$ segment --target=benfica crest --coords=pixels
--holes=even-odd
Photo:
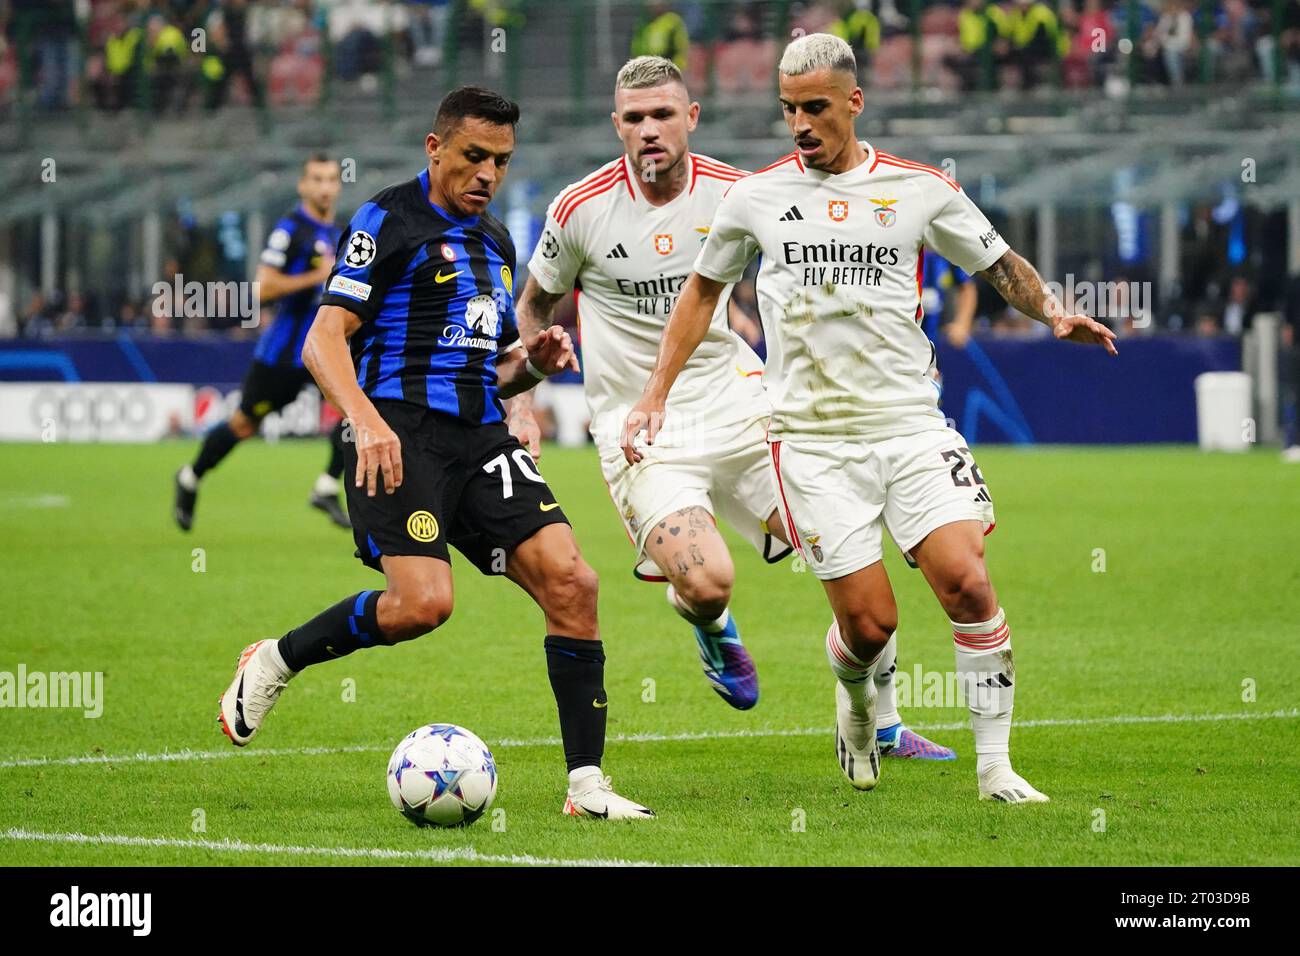
[[[897,199],[873,199],[869,200],[878,207],[875,210],[875,219],[880,226],[887,228],[892,226],[896,221],[896,211],[892,208]]]
[[[841,200],[831,200],[828,204],[828,212],[831,220],[837,222],[842,222],[847,218],[848,212],[848,205],[847,201]]]
[[[671,253],[673,249],[673,238],[671,234],[656,234],[654,238],[655,251],[661,255],[667,255]]]

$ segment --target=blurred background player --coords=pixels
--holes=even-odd
[[[335,219],[335,206],[341,187],[340,164],[318,152],[304,162],[297,188],[301,203],[277,222],[267,241],[255,277],[260,303],[277,303],[275,317],[258,339],[252,364],[243,384],[240,405],[227,421],[212,428],[205,437],[194,461],[178,470],[175,480],[175,521],[186,532],[192,528],[199,484],[206,473],[217,466],[240,442],[257,434],[265,417],[286,407],[313,378],[303,365],[302,347],[317,308],[322,288],[331,271],[341,230]],[[316,479],[309,505],[325,513],[337,527],[351,526],[338,500],[343,466],[343,421],[339,421],[330,433],[330,454],[325,471]]]
[[[925,249],[922,276],[921,307],[923,312],[922,327],[931,343],[937,343],[940,331],[954,348],[964,348],[971,338],[978,301],[978,291],[974,279],[965,272],[936,253]],[[945,313],[950,307],[952,312],[945,323]]]
[[[428,165],[415,177],[381,191],[356,211],[304,348],[304,359],[325,396],[343,412],[356,434],[346,445],[349,509],[358,559],[385,576],[385,588],[353,594],[278,639],[251,643],[240,655],[235,677],[221,700],[220,725],[235,745],[249,743],[289,680],[308,667],[366,649],[415,639],[443,625],[453,612],[453,581],[449,546],[455,546],[482,574],[506,576],[533,599],[544,614],[546,663],[557,706],[570,783],[563,813],[607,819],[646,819],[655,813],[617,794],[601,771],[609,706],[603,682],[605,657],[597,619],[597,577],[582,556],[567,518],[524,447],[508,431],[501,399],[530,389],[545,377],[577,365],[570,336],[556,325],[521,339],[515,322],[512,269],[517,253],[506,226],[487,211],[514,153],[519,106],[492,90],[465,85],[444,96],[424,145]]]
[[[916,322],[920,291],[916,280],[922,244],[987,279],[1012,306],[1054,328],[1055,337],[1103,346],[1114,355],[1113,332],[1086,316],[1066,314],[1032,266],[1013,252],[959,185],[935,168],[895,157],[855,138],[854,122],[865,106],[852,50],[843,40],[828,34],[810,34],[789,44],[779,65],[780,99],[796,150],[733,186],[720,203],[707,238],[666,328],[653,374],[629,415],[621,441],[629,464],[645,458],[638,436],[653,444],[673,382],[704,336],[719,298],[756,255],[763,257],[756,286],[769,323],[767,372],[773,408],[769,437],[781,508],[791,538],[824,588],[835,616],[825,646],[836,681],[837,753],[843,773],[857,789],[872,789],[880,779],[875,674],[897,626],[898,610],[882,560],[882,530],[918,564],[952,624],[958,674],[972,717],[980,798],[1024,804],[1048,799],[1013,771],[1008,753],[1015,678],[1008,626],[985,567],[983,536],[993,525],[992,501],[965,439],[944,421],[925,373],[934,351]]]

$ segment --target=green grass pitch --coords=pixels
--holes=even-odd
[[[324,460],[323,442],[243,446],[205,482],[193,534],[181,534],[170,521],[171,472],[192,454],[193,443],[152,446],[4,446],[0,485],[4,603],[0,671],[103,671],[104,712],[97,720],[68,709],[0,709],[0,859],[9,864],[220,864],[635,861],[648,863],[857,865],[970,864],[1295,864],[1300,861],[1300,668],[1296,667],[1300,473],[1270,453],[1209,457],[1190,449],[980,449],[1000,521],[989,543],[989,568],[1013,629],[1019,687],[1012,752],[1018,768],[1053,800],[1046,806],[1011,807],[977,802],[971,736],[962,709],[912,706],[903,717],[959,751],[955,764],[886,760],[880,788],[864,795],[846,785],[833,755],[833,687],[821,646],[828,613],[817,579],[786,564],[770,568],[732,536],[739,578],[732,607],[759,667],[763,698],[753,712],[731,711],[702,679],[690,630],[666,608],[662,588],[632,579],[629,547],[590,452],[547,448],[541,464],[600,577],[611,739],[604,764],[619,790],[659,811],[657,821],[614,825],[562,817],[564,775],[536,608],[506,581],[486,579],[456,560],[456,610],[447,627],[414,643],[362,652],[308,671],[292,684],[256,742],[238,753],[218,730],[216,701],[247,641],[280,634],[346,595],[382,582],[352,557],[351,538],[305,507],[310,485]],[[465,724],[493,746],[502,776],[494,814],[463,830],[416,829],[390,807],[383,780],[389,751],[409,730],[433,720]],[[923,582],[894,552],[886,556],[900,605],[900,668],[950,671],[954,657],[945,618]]]

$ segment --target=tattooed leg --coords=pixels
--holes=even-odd
[[[664,571],[681,601],[702,621],[715,621],[725,610],[730,600],[734,577],[734,565],[725,543],[708,511],[700,506],[693,506],[673,513],[651,530],[646,543],[646,552]]]

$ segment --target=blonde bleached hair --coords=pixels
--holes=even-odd
[[[797,38],[787,45],[780,61],[779,68],[780,73],[790,76],[804,75],[822,69],[844,72],[856,77],[857,69],[856,59],[850,45],[840,37],[825,33],[814,33]]]
[[[636,57],[626,62],[619,70],[616,79],[616,90],[641,89],[654,87],[670,83],[677,83],[685,87],[685,81],[679,68],[671,61],[659,56],[646,55]]]

